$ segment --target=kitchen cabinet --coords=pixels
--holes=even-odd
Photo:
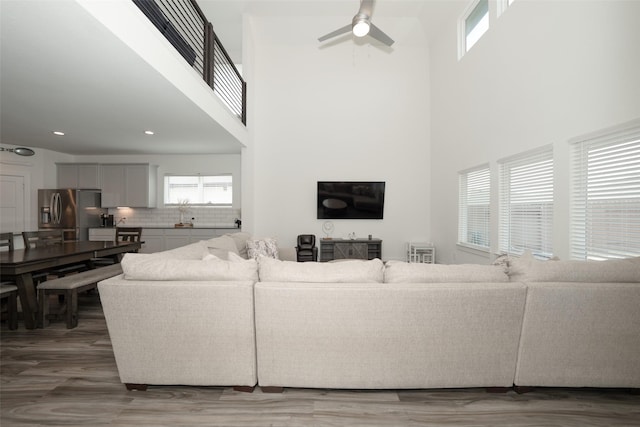
[[[165,245],[165,250],[171,249],[187,245],[191,243],[191,229],[164,229],[165,235],[164,239]]]
[[[139,207],[152,208],[156,206],[157,166],[146,164],[101,164],[102,176],[102,207]]]
[[[101,189],[101,179],[100,164],[67,163],[57,163],[57,188],[71,188],[94,189]]]
[[[191,228],[178,228],[174,229],[164,229],[164,250],[172,249],[183,246],[203,240],[208,240],[220,236],[229,232],[229,229],[213,229]]]
[[[143,243],[139,253],[154,253],[176,248],[200,241],[214,238],[228,233],[232,233],[240,231],[239,229],[219,228],[143,228],[141,239]],[[115,241],[116,228],[106,228],[102,227],[89,229],[89,241]]]
[[[164,230],[158,229],[143,228],[141,239],[144,243],[140,251],[142,253],[152,253],[159,252],[163,251],[165,247],[164,242]]]

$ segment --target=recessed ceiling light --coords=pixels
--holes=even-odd
[[[64,132],[58,131],[53,131],[53,134],[59,136],[64,136],[65,134]]]
[[[154,135],[154,132],[150,130],[145,130],[144,133],[148,135]]]

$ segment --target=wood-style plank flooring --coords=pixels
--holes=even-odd
[[[258,387],[254,393],[237,392],[230,388],[173,386],[151,387],[145,392],[129,391],[120,383],[98,295],[81,295],[79,326],[71,330],[66,329],[63,321],[55,322],[45,329],[26,331],[22,323],[17,331],[8,331],[6,322],[2,323],[1,338],[0,425],[4,427],[17,426],[346,426],[559,426],[566,427],[613,426],[640,426],[640,397],[626,390],[596,389],[540,389],[521,395],[515,393],[491,394],[482,389],[409,390],[364,391],[313,389],[287,389],[281,394],[263,394]]]

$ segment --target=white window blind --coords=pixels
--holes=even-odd
[[[488,165],[479,169],[461,172],[459,175],[459,210],[458,233],[458,242],[461,244],[488,250],[490,245],[489,231],[490,227],[490,171]]]
[[[177,205],[186,201],[190,205],[202,205],[231,206],[233,199],[232,175],[193,175],[189,176],[165,175],[165,205]]]
[[[576,142],[572,148],[572,159],[571,254],[574,259],[599,260],[640,256],[640,121],[631,126],[604,134],[590,139]]]
[[[500,252],[518,255],[529,249],[536,257],[547,258],[552,257],[553,208],[554,193],[553,188],[553,150],[550,146],[534,152],[500,161],[500,199],[499,242]]]

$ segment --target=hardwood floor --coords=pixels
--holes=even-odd
[[[230,388],[169,386],[151,387],[145,392],[126,390],[119,380],[108,334],[97,294],[81,296],[79,327],[68,331],[63,321],[54,322],[46,329],[26,331],[22,323],[17,331],[9,331],[4,321],[1,332],[0,423],[1,427],[50,425],[68,426],[405,426],[640,426],[640,397],[625,390],[597,389],[540,389],[521,395],[515,393],[493,394],[481,389],[359,391],[345,390],[285,389],[283,394],[263,394],[258,387],[254,393],[236,392]]]

